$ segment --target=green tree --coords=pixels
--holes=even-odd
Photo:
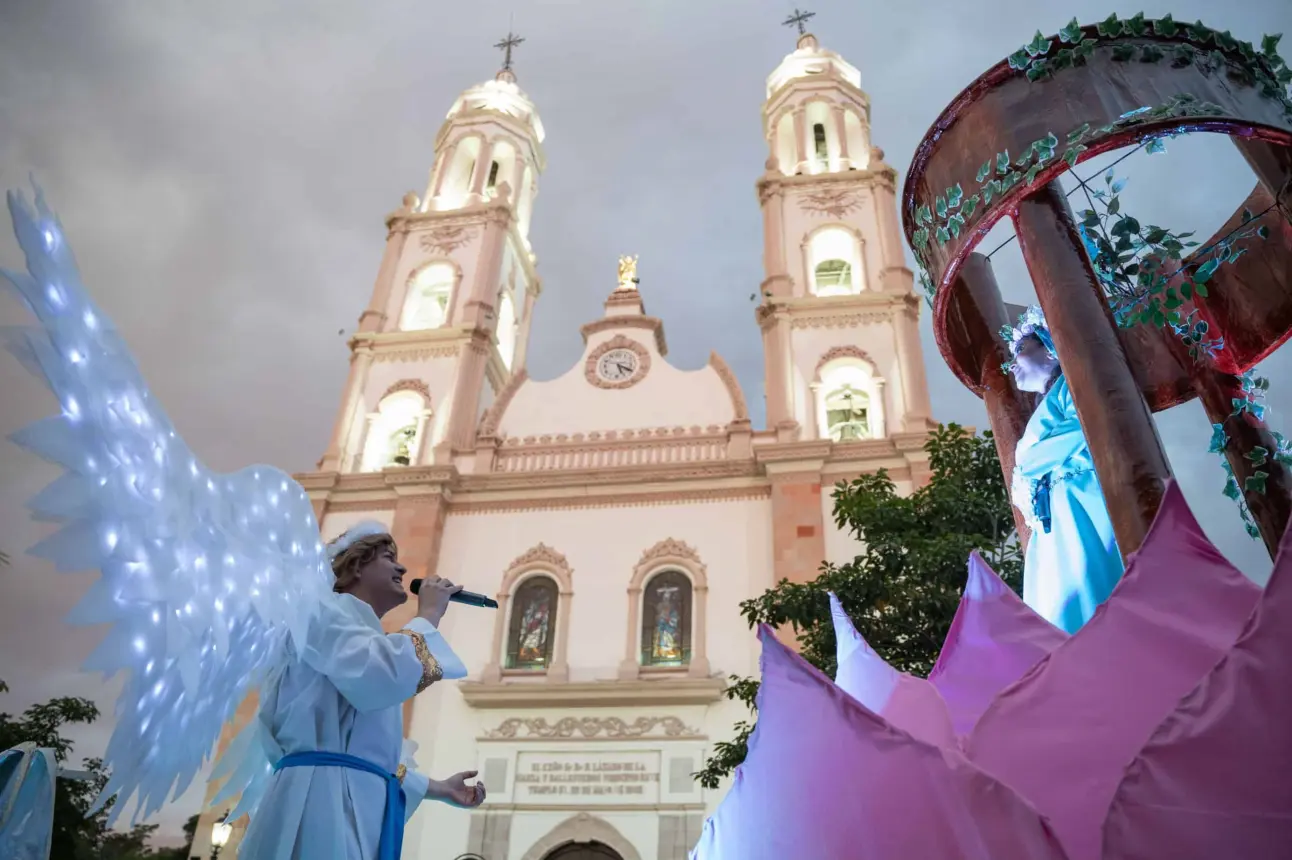
[[[100,759],[84,759],[83,768],[94,776],[88,781],[61,779],[56,781],[53,827],[50,856],[59,860],[183,860],[188,857],[187,847],[181,855],[176,848],[150,849],[147,844],[157,829],[157,825],[137,825],[129,831],[112,831],[107,825],[109,805],[93,815],[87,814],[108,778]],[[62,734],[67,725],[92,723],[100,716],[99,710],[91,700],[79,697],[61,697],[30,707],[19,716],[0,711],[0,752],[27,741],[51,750],[60,765],[65,764],[74,744]],[[197,816],[193,816],[185,827],[190,847],[196,827]],[[8,686],[0,680],[0,693],[9,691]]]
[[[802,585],[784,580],[757,598],[742,602],[742,613],[752,629],[762,622],[777,628],[788,627],[799,637],[802,656],[831,677],[835,671],[835,641],[827,594],[833,590],[867,642],[896,669],[923,677],[932,669],[955,614],[965,582],[968,556],[976,548],[1012,588],[1021,589],[1022,557],[1007,490],[991,433],[975,436],[953,423],[936,429],[925,446],[932,475],[929,483],[907,496],[900,496],[886,471],[864,475],[849,484],[839,484],[833,493],[836,524],[865,542],[865,552],[846,565],[823,564],[818,579]],[[733,740],[718,743],[698,778],[703,786],[713,789],[744,760],[753,724],[749,719],[737,723]],[[758,681],[732,675],[726,695],[755,709]]]

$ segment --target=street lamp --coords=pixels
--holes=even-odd
[[[232,831],[232,826],[226,822],[226,815],[213,824],[211,836],[212,852],[211,856],[212,860],[218,858],[221,849],[226,846],[230,838]]]

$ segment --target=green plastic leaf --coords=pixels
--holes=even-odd
[[[1277,54],[1277,47],[1283,34],[1267,34],[1262,37],[1261,44],[1261,52],[1268,56]]]
[[[931,223],[933,218],[930,207],[925,203],[918,208],[916,217],[917,223],[919,223],[927,225]]]
[[[1268,239],[1270,232],[1269,228],[1265,225],[1261,225],[1257,230],[1257,235],[1262,239]]]
[[[1133,17],[1122,22],[1123,32],[1134,37],[1143,37],[1147,31],[1147,24],[1143,12],[1139,12]]]
[[[945,219],[948,214],[948,205],[946,199],[940,195],[935,198],[935,210],[939,219]]]
[[[1185,66],[1194,61],[1196,53],[1192,45],[1187,43],[1179,43],[1172,48],[1172,65],[1179,67]]]
[[[1080,213],[1082,216],[1082,226],[1089,228],[1094,228],[1099,226],[1100,221],[1097,213],[1093,210],[1084,210]]]
[[[1043,169],[1043,164],[1037,163],[1027,170],[1025,177],[1026,182],[1030,185],[1034,184],[1037,176]]]
[[[1213,432],[1210,442],[1209,453],[1223,453],[1228,441],[1227,435],[1223,423],[1216,423],[1211,425]]]
[[[1196,282],[1194,282],[1192,291],[1194,295],[1200,298],[1206,298],[1210,295],[1204,284]]]
[[[1186,35],[1189,40],[1199,43],[1205,43],[1211,35],[1211,29],[1205,25],[1200,20],[1191,25],[1186,25]]]
[[[991,173],[993,165],[992,160],[989,159],[986,163],[984,163],[977,173],[975,179],[976,182],[983,183]]]
[[[1051,131],[1044,138],[1037,142],[1037,145],[1041,148],[1052,150],[1058,146],[1059,142],[1058,138]]]
[[[1093,51],[1098,41],[1092,39],[1085,39],[1078,45],[1073,48],[1074,58],[1074,63],[1080,64],[1093,55]]]
[[[1004,175],[1008,173],[1010,168],[1010,159],[1008,150],[997,154],[996,159],[996,169],[999,174]]]
[[[1166,152],[1165,147],[1162,137],[1149,140],[1145,148],[1146,154],[1158,154]]]
[[[1069,48],[1064,48],[1059,50],[1050,62],[1051,71],[1056,71],[1071,67],[1075,65],[1075,56],[1073,50]]]
[[[1170,38],[1176,36],[1180,30],[1180,26],[1173,19],[1170,13],[1154,21],[1153,24],[1154,33],[1159,36]]]
[[[1221,262],[1219,258],[1214,258],[1202,264],[1194,275],[1193,280],[1196,286],[1207,283],[1219,266]]]
[[[1266,482],[1268,477],[1268,473],[1264,471],[1258,471],[1244,480],[1244,489],[1248,492],[1252,492],[1260,494],[1265,494],[1266,490]]]
[[[952,236],[958,239],[965,224],[965,220],[962,214],[957,213],[948,220],[948,226]]]
[[[1027,69],[1026,76],[1030,82],[1035,82],[1045,77],[1050,73],[1050,69],[1048,63],[1042,61],[1035,63]]]
[[[929,233],[928,229],[922,227],[914,232],[912,236],[912,241],[915,246],[921,249],[926,248],[929,240]]]
[[[935,234],[937,241],[941,244],[946,244],[951,238],[950,233],[945,226],[938,226]]]
[[[1116,215],[1120,210],[1120,202],[1118,197],[1114,196],[1109,203],[1107,209],[1109,215]]]
[[[1148,44],[1142,46],[1140,58],[1141,62],[1150,63],[1158,62],[1164,58],[1164,52],[1155,45]]]
[[[1268,459],[1269,450],[1261,446],[1256,446],[1244,455],[1246,459],[1250,460],[1254,466],[1260,466],[1266,463]]]
[[[1106,38],[1114,38],[1121,35],[1123,29],[1123,25],[1118,19],[1117,15],[1114,13],[1109,15],[1107,19],[1097,24],[1097,31],[1099,36]]]
[[[1089,132],[1091,128],[1091,124],[1087,122],[1077,129],[1072,131],[1067,135],[1066,142],[1069,146],[1079,143]]]
[[[965,219],[970,218],[976,210],[979,204],[981,199],[977,193],[964,200],[960,210]]]
[[[1251,221],[1254,216],[1250,209],[1243,207],[1241,215],[1242,223],[1245,224]]]
[[[947,190],[947,205],[949,209],[954,209],[959,207],[963,199],[963,189],[958,182],[953,188]]]
[[[1035,57],[1047,54],[1052,45],[1051,41],[1046,39],[1041,32],[1037,30],[1033,39],[1025,48],[1029,55]]]
[[[1241,494],[1236,480],[1231,477],[1227,482],[1223,492],[1224,495],[1229,498],[1234,500],[1238,500]]]
[[[1213,31],[1212,37],[1216,45],[1223,50],[1228,51],[1237,51],[1237,41],[1228,30],[1222,32],[1218,31]]]
[[[1154,225],[1150,225],[1144,235],[1145,242],[1151,244],[1159,244],[1167,235],[1167,231],[1160,227]]]
[[[1136,50],[1136,46],[1132,44],[1118,44],[1113,46],[1112,57],[1113,61],[1124,62],[1131,60],[1134,56]]]
[[[1077,19],[1074,17],[1065,27],[1060,30],[1059,35],[1061,41],[1067,44],[1073,44],[1079,42],[1082,36],[1082,29]]]
[[[1030,57],[1026,49],[1023,48],[1009,55],[1008,60],[1010,68],[1021,71],[1027,68],[1030,61]]]
[[[1068,164],[1070,168],[1074,168],[1078,162],[1081,152],[1088,150],[1083,144],[1067,148],[1064,154],[1064,159]]]

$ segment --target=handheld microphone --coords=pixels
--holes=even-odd
[[[483,608],[498,609],[498,603],[491,598],[477,593],[466,591],[460,591],[450,596],[449,601]],[[423,578],[416,578],[410,584],[410,590],[415,596],[419,593]]]

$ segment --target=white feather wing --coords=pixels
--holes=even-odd
[[[9,208],[28,272],[3,272],[30,308],[39,325],[6,333],[7,345],[27,367],[45,380],[63,411],[15,433],[12,441],[63,467],[66,472],[28,504],[37,516],[62,522],[62,529],[31,550],[65,571],[96,569],[102,574],[68,619],[75,623],[112,625],[104,640],[84,668],[127,675],[105,759],[112,777],[100,801],[118,795],[117,813],[137,793],[137,814],[148,815],[185,790],[211,753],[225,720],[273,665],[284,636],[301,636],[320,601],[330,592],[331,574],[311,505],[303,489],[284,472],[262,465],[226,475],[210,472],[193,455],[151,395],[119,334],[86,293],[61,229],[37,191],[34,210],[20,194],[9,194]]]

